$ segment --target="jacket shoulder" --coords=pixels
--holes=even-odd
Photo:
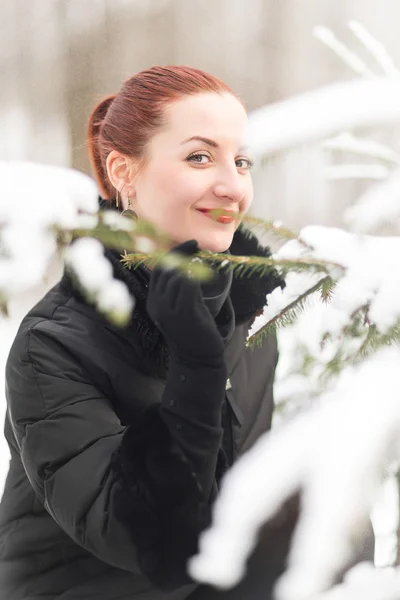
[[[94,384],[92,365],[96,365],[96,383],[100,388],[104,380],[107,384],[107,354],[114,350],[108,339],[103,339],[102,328],[92,320],[95,316],[90,315],[90,307],[82,307],[88,309],[87,313],[80,311],[75,299],[61,293],[56,285],[30,310],[22,320],[9,351],[5,368],[6,396],[10,416],[18,420],[19,412],[23,413],[23,426],[40,418],[44,418],[49,407],[48,402],[44,403],[38,380],[43,369],[53,373],[61,379],[83,384]],[[54,390],[54,403],[58,397]]]
[[[97,349],[111,350],[112,346],[109,339],[110,333],[116,339],[114,329],[94,308],[77,300],[73,295],[64,293],[57,284],[47,292],[39,302],[34,305],[22,320],[10,350],[9,359],[17,354],[27,353],[30,338],[34,335],[42,333],[52,337],[56,337],[60,344],[64,341],[65,345],[69,346],[75,342],[78,353],[83,346],[91,346]]]

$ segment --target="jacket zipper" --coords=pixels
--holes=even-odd
[[[228,437],[229,454],[228,461],[230,466],[233,464],[237,456],[237,451],[234,434],[234,418],[237,426],[241,427],[243,423],[243,414],[240,408],[237,404],[234,398],[230,380],[228,377],[226,384],[225,392],[226,412],[227,437]]]

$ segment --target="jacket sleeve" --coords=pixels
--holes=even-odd
[[[220,407],[224,394],[226,370],[224,365],[199,369],[185,365],[171,365],[162,402],[153,405],[138,417],[137,422],[126,427],[122,425],[111,403],[91,382],[82,366],[63,344],[59,336],[39,324],[29,330],[27,347],[23,349],[17,346],[11,350],[6,369],[7,402],[11,421],[27,476],[35,492],[53,518],[72,539],[98,558],[118,568],[143,573],[158,587],[169,590],[192,582],[186,571],[187,559],[197,551],[198,534],[210,523],[210,499],[217,458],[221,443]]]

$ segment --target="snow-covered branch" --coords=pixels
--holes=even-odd
[[[113,279],[111,265],[103,256],[104,247],[119,249],[121,253],[134,252],[161,261],[164,266],[177,266],[188,271],[190,261],[184,257],[171,257],[165,250],[171,246],[170,238],[145,220],[137,224],[112,211],[99,211],[97,187],[91,178],[76,170],[27,162],[1,161],[0,166],[2,193],[0,199],[0,311],[7,315],[7,304],[13,298],[33,288],[44,280],[48,266],[56,251],[63,255],[70,272],[88,299],[113,322],[120,325],[126,323],[132,312],[133,302],[124,283]],[[210,277],[210,268],[202,264],[190,264],[192,275],[200,279]]]
[[[277,587],[277,597],[283,600],[304,600],[331,586],[335,577],[349,562],[360,539],[385,469],[395,459],[400,459],[400,408],[398,400],[400,385],[400,353],[397,348],[383,350],[361,364],[342,373],[331,392],[321,396],[318,406],[265,435],[247,452],[226,476],[213,514],[213,527],[201,536],[200,554],[190,561],[190,572],[198,581],[206,581],[223,588],[231,587],[239,582],[245,571],[246,560],[256,544],[258,530],[264,522],[273,517],[283,503],[298,491],[302,491],[302,510],[290,551],[287,570]]]
[[[304,360],[310,366],[310,359],[314,364],[314,369],[321,377],[330,366],[338,370],[349,361],[356,361],[369,352],[382,346],[399,340],[400,306],[400,275],[398,267],[398,257],[400,253],[400,239],[396,237],[361,236],[338,229],[319,226],[308,226],[300,232],[298,240],[292,240],[283,245],[273,257],[278,261],[285,259],[315,260],[327,264],[327,273],[334,285],[326,302],[316,302],[312,303],[312,326],[309,322],[301,343]],[[286,276],[286,289],[275,289],[269,297],[263,314],[256,319],[249,333],[247,344],[253,346],[260,343],[264,335],[270,331],[271,324],[280,324],[276,317],[283,317],[288,310],[292,315],[298,303],[307,292],[317,289],[320,275],[311,273],[291,273]],[[339,263],[344,270],[336,268]]]
[[[3,311],[7,312],[7,301],[30,289],[43,281],[50,261],[57,249],[62,250],[68,245],[74,233],[85,231],[90,235],[99,225],[98,208],[98,191],[92,179],[76,170],[27,162],[0,162],[0,172],[2,183],[2,192],[0,200],[0,304]],[[85,292],[91,297],[98,308],[116,322],[125,322],[131,313],[132,302],[124,285],[113,280],[110,270],[104,260],[100,243],[92,239],[82,239],[76,241],[68,250],[66,257],[73,274]],[[119,218],[119,223],[108,223],[110,232],[119,228],[124,233],[124,219]],[[105,216],[104,223],[110,222],[109,216]]]
[[[298,95],[280,102],[271,104],[252,112],[249,119],[248,140],[254,154],[260,156],[278,152],[299,145],[321,140],[336,133],[346,130],[376,125],[387,125],[400,119],[400,80],[382,77],[371,79],[363,79],[334,84]]]

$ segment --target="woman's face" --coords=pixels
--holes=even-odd
[[[145,166],[134,179],[134,193],[132,205],[139,217],[148,220],[168,234],[176,244],[196,238],[201,249],[222,252],[230,247],[234,232],[248,210],[253,198],[253,189],[250,171],[251,164],[250,157],[243,146],[247,121],[246,111],[238,100],[230,94],[204,93],[184,98],[169,105],[166,110],[167,125],[152,137],[148,146],[148,160]],[[203,209],[222,209],[240,213],[240,219],[229,222],[219,222],[205,215]]]

